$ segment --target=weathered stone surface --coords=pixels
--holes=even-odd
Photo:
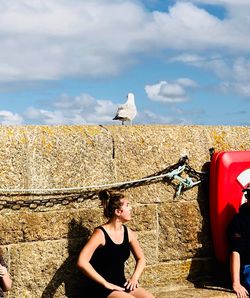
[[[79,253],[80,249],[84,243],[70,242],[66,240],[59,240],[57,241],[39,242],[29,243],[25,243],[17,245],[13,245],[10,252],[11,254],[11,263],[10,272],[13,277],[14,286],[10,294],[11,297],[27,297],[31,298],[42,297],[68,297],[68,292],[74,292],[73,286],[77,276],[76,265],[76,252]]]
[[[146,260],[146,264],[148,265],[150,264],[154,264],[158,263],[158,235],[156,231],[151,231],[153,232],[143,232],[138,235],[138,239],[142,248],[143,249]]]
[[[158,298],[202,298],[231,298],[229,297],[234,298],[236,297],[235,293],[234,293],[227,289],[221,288],[180,288],[176,288],[171,290],[165,289],[157,290],[153,289],[152,293],[154,293],[155,297]]]
[[[55,187],[59,188],[85,186],[98,183],[109,183],[113,181],[114,177],[114,167],[112,161],[112,155],[113,149],[112,140],[105,130],[100,127],[90,126],[83,127],[81,126],[66,126],[62,127],[37,127],[27,132],[29,141],[28,144],[28,163],[33,166],[28,167],[30,171],[29,175],[30,187]]]
[[[214,264],[211,259],[203,258],[194,259],[188,259],[175,261],[165,262],[160,262],[155,265],[151,265],[147,266],[141,278],[141,282],[144,286],[149,287],[153,285],[156,287],[164,287],[174,282],[176,283],[180,283],[186,280],[194,280],[198,278],[201,278],[208,275],[212,273],[214,269]]]
[[[115,155],[117,170],[120,169],[117,173],[118,177],[136,178],[149,175],[165,168],[173,164],[173,161],[177,162],[181,156],[185,155],[192,156],[194,153],[193,147],[198,147],[199,152],[195,151],[196,159],[191,161],[194,162],[194,166],[202,166],[204,160],[206,160],[208,156],[207,138],[208,130],[204,130],[204,127],[166,126],[133,126],[129,128],[117,129],[117,127],[107,127],[112,133],[114,139],[115,149]],[[130,167],[124,167],[124,160],[130,160]]]
[[[98,183],[109,183],[114,181],[113,148],[112,140],[109,133],[103,128],[96,126],[56,126],[52,127],[46,126],[29,126],[25,127],[17,127],[13,128],[1,127],[0,155],[1,159],[0,167],[2,175],[1,182],[2,187],[11,188],[61,188],[86,186]]]
[[[72,210],[52,212],[43,212],[39,213],[25,212],[21,212],[9,213],[8,217],[0,214],[1,234],[0,243],[5,245],[14,243],[35,241],[56,240],[64,238],[74,238],[85,237],[91,233],[94,227],[102,223],[103,219],[101,209],[83,209],[79,210]]]
[[[0,127],[0,188],[32,188],[39,189],[76,187],[105,184],[139,179],[157,173],[178,162],[180,157],[187,154],[189,158],[189,165],[198,171],[209,172],[209,149],[213,147],[217,150],[249,150],[250,134],[249,127],[166,126],[156,124],[155,126],[46,126]],[[60,204],[50,207],[39,207],[33,210],[26,208],[15,210],[3,208],[0,212],[0,243],[3,247],[4,256],[14,280],[13,290],[7,296],[11,298],[68,297],[75,291],[75,282],[79,277],[73,266],[81,248],[94,227],[104,222],[99,200],[95,199],[72,203],[68,205]],[[192,279],[198,276],[210,274],[213,255],[209,224],[208,199],[208,181],[182,193],[179,198],[174,198],[177,180],[152,183],[139,183],[134,187],[128,188],[127,193],[133,207],[133,219],[128,225],[137,232],[147,260],[147,267],[141,279],[142,284],[148,286],[164,286],[172,282],[180,282],[186,279]],[[0,200],[41,200],[48,197],[58,198],[58,193],[52,192],[50,196],[36,195],[7,195],[0,191]],[[66,196],[63,190],[60,196]]]
[[[0,136],[1,134],[0,143],[0,162],[1,184],[0,188],[26,188],[28,184],[28,177],[27,152],[28,154],[27,147],[28,140],[26,134],[26,128],[22,127],[18,129],[15,127],[6,127],[0,126]]]
[[[209,233],[209,227],[204,225],[200,208],[197,202],[198,201],[188,202],[180,200],[180,201],[173,203],[162,204],[159,208],[159,260],[162,261],[177,260],[197,256],[206,255],[209,251],[209,246],[210,242],[207,242]],[[207,236],[202,237],[203,233]]]
[[[133,215],[132,219],[129,223],[129,225],[133,230],[138,231],[147,231],[156,230],[157,228],[156,210],[156,206],[151,204],[147,205],[147,204],[143,205],[139,205],[132,206],[132,215]]]

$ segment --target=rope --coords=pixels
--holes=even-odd
[[[194,182],[192,178],[188,177],[184,179],[179,175],[185,171],[190,172],[194,171],[196,175],[195,179],[201,174],[205,174],[207,173],[198,172],[194,170],[187,165],[187,157],[183,157],[185,158],[180,159],[178,163],[168,168],[169,170],[174,169],[169,172],[163,173],[167,170],[163,170],[160,175],[152,175],[144,178],[133,180],[127,181],[108,184],[100,184],[87,186],[77,187],[61,188],[39,189],[21,189],[15,188],[17,189],[12,189],[4,188],[0,189],[0,194],[8,195],[15,194],[29,194],[44,195],[54,193],[52,194],[59,193],[66,193],[68,192],[73,193],[77,193],[88,190],[107,189],[120,187],[126,185],[135,185],[141,182],[145,182],[149,181],[162,179],[167,178],[171,180],[176,178],[180,183],[178,188],[177,195],[179,195],[183,187],[190,188],[197,184],[201,183],[201,180]],[[173,168],[177,166],[179,168]]]
[[[121,186],[127,184],[131,184],[148,181],[155,179],[161,179],[166,177],[171,178],[175,175],[179,174],[183,171],[182,167],[179,169],[174,170],[170,173],[163,174],[156,176],[148,177],[135,180],[120,182],[108,184],[104,184],[85,186],[79,187],[61,188],[41,189],[6,189],[8,188],[0,189],[0,193],[20,193],[43,194],[59,192],[60,193],[70,192],[72,193],[81,191],[85,190],[100,189],[107,188],[107,189]]]

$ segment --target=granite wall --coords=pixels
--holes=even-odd
[[[85,197],[86,191],[82,190],[81,197],[78,191],[62,191],[61,188],[66,188],[108,184],[142,178],[161,171],[176,163],[182,155],[188,155],[190,166],[198,171],[209,172],[209,148],[214,147],[216,151],[225,150],[249,150],[250,136],[249,127],[165,126],[36,126],[0,127],[0,221],[1,225],[0,236],[0,243],[14,283],[7,297],[74,297],[79,281],[83,279],[75,267],[77,255],[94,227],[103,222],[102,210],[94,196]],[[147,260],[147,266],[141,281],[144,286],[161,286],[186,279],[193,279],[210,273],[213,255],[209,225],[208,194],[208,181],[182,193],[181,197],[175,197],[174,183],[159,181],[128,188],[126,192],[130,199],[133,207],[133,220],[127,224],[137,232]],[[38,189],[33,193],[10,192],[14,189]],[[55,189],[49,193],[45,189]]]

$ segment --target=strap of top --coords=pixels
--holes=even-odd
[[[124,226],[123,224],[124,230],[124,238],[123,243],[127,242],[128,240],[129,242],[128,233],[128,229],[125,224]],[[103,232],[105,236],[105,240],[106,242],[108,238],[110,240],[114,243],[112,239],[110,237],[107,232],[102,226],[98,226],[97,228],[101,229]]]
[[[124,229],[124,242],[128,241],[127,242],[129,241],[128,233],[128,229],[126,225],[123,225]]]
[[[98,226],[97,228],[102,230],[105,236],[105,240],[108,235],[106,231],[102,226]]]

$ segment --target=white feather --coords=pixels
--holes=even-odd
[[[122,124],[125,121],[129,121],[131,122],[135,117],[137,113],[137,111],[134,98],[134,94],[132,93],[128,93],[126,103],[122,104],[123,105],[118,106],[118,109],[116,115],[113,119],[114,120],[118,120],[122,121]]]

